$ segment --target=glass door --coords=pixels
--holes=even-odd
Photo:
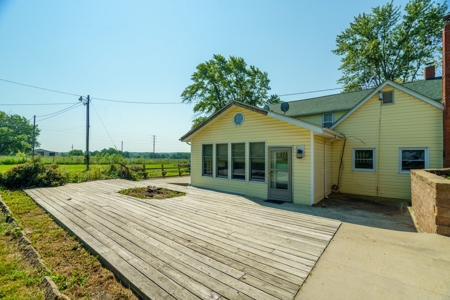
[[[291,181],[292,167],[291,163],[292,157],[292,148],[269,148],[269,190],[268,194],[270,199],[292,202],[292,185]]]

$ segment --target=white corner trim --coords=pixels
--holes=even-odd
[[[430,99],[420,94],[390,80],[387,80],[377,87],[355,106],[330,127],[330,129],[333,129],[339,125],[343,121],[352,114],[364,104],[377,93],[387,85],[389,85],[397,89],[429,104],[439,109],[444,110],[444,105],[436,101]]]
[[[311,190],[310,195],[311,193],[310,200],[310,205],[313,205],[314,203],[314,189],[315,185],[314,176],[314,165],[315,167],[314,160],[314,135],[313,131],[311,131],[310,136],[311,142],[310,140],[311,146],[311,151],[310,149],[311,155],[310,154],[311,160]]]

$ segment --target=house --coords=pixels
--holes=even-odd
[[[58,156],[58,152],[54,151],[51,151],[43,149],[35,149],[35,153],[36,153],[42,156],[49,156],[51,157]]]
[[[443,57],[443,78],[436,78],[434,66],[426,67],[424,80],[400,84],[388,80],[375,88],[356,92],[344,93],[274,105],[262,109],[237,102],[231,102],[198,126],[185,134],[180,140],[191,144],[191,184],[194,186],[235,193],[257,198],[278,200],[310,205],[317,203],[333,191],[351,194],[404,199],[410,199],[410,169],[440,168],[444,165],[444,150],[447,155],[445,161],[450,163],[450,107],[445,110],[445,100],[450,101],[450,22],[447,22],[444,38]]]

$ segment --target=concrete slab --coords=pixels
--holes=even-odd
[[[294,299],[366,299],[450,299],[450,238],[433,234],[424,234],[389,230],[351,224],[344,222]]]

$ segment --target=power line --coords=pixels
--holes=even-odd
[[[56,112],[50,116],[40,120],[38,121],[41,122],[54,117],[71,110],[80,106],[81,104],[82,103],[78,103],[68,108],[62,110],[58,112]]]
[[[73,102],[66,102],[62,103],[14,103],[0,104],[0,105],[5,106],[45,106],[58,105],[62,105],[73,104]]]
[[[94,111],[95,111],[103,126],[115,148],[117,151],[117,148],[113,140],[106,127],[98,113],[92,101],[91,102],[93,109],[94,107]]]
[[[79,104],[81,103],[78,102],[76,103],[71,103],[74,104],[69,107],[56,112],[44,115],[38,116],[37,116],[38,118],[43,117],[49,116],[55,114],[66,110]]]
[[[166,104],[171,105],[184,104],[184,102],[159,102],[137,101],[132,101],[118,100],[110,99],[95,97],[90,98],[102,101],[119,103],[134,104],[160,105],[164,105]],[[37,89],[68,95],[75,96],[80,96],[77,94],[66,92],[50,89],[17,82],[12,81],[0,78],[0,82],[1,81],[24,86]],[[338,87],[340,88],[335,88],[319,90],[300,92],[287,94],[283,94],[277,95],[280,97],[297,95],[313,93],[329,91],[336,90],[340,90],[344,87]],[[56,103],[54,104],[0,104],[1,105],[48,105],[67,104],[71,103]],[[195,101],[190,103],[196,103]]]
[[[288,96],[304,94],[320,92],[335,90],[340,90],[344,88],[342,87],[340,88],[335,88],[319,90],[311,91],[301,92],[288,94],[278,95],[280,97],[284,96]]]
[[[16,82],[4,79],[0,79],[0,81],[2,81],[15,84],[24,86],[37,89],[53,92],[67,95],[76,96],[77,96],[78,98],[79,94],[75,94],[66,92],[59,91],[51,89],[45,88],[40,87],[27,84]]]
[[[154,104],[158,105],[158,104],[162,105],[167,104],[185,104],[182,102],[149,102],[141,101],[143,102],[135,101],[130,101],[118,100],[106,99],[102,98],[92,97],[92,99],[94,99],[102,101],[113,102],[119,103],[136,104]]]

